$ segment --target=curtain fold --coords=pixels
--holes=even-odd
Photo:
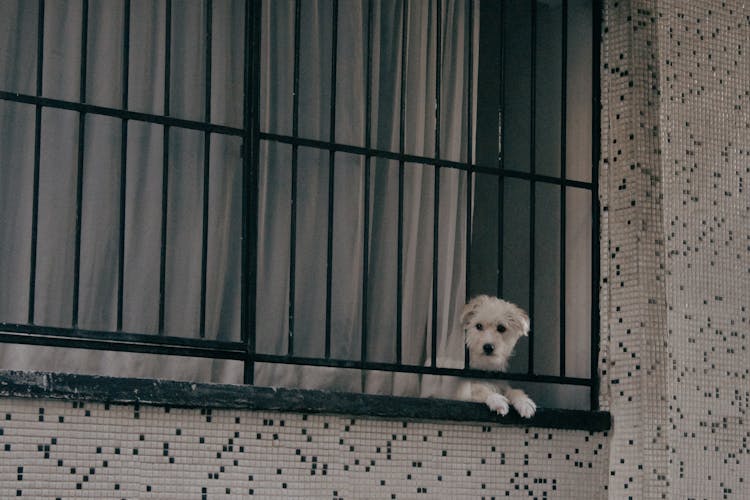
[[[325,339],[325,291],[329,196],[334,196],[333,232],[331,354],[334,358],[360,360],[363,324],[367,332],[366,356],[369,361],[396,362],[398,225],[402,226],[402,362],[420,365],[431,365],[433,258],[437,248],[437,357],[439,366],[463,366],[463,338],[455,320],[465,297],[466,173],[422,164],[403,165],[403,212],[398,220],[399,163],[373,157],[366,178],[365,158],[337,153],[330,169],[328,153],[299,148],[297,159],[294,280],[293,353],[320,356]],[[383,2],[340,3],[338,30],[335,142],[399,152],[402,132],[405,153],[434,158],[435,154],[438,26],[436,4],[429,2]],[[258,351],[284,355],[289,347],[289,320],[290,254],[286,251],[292,242],[292,147],[268,142],[261,147],[259,282],[265,284],[258,296]],[[467,158],[468,85],[475,85],[476,71],[470,83],[465,69],[467,44],[476,42],[468,33],[467,2],[444,2],[440,23],[441,157],[459,161]],[[331,3],[303,3],[306,29],[300,30],[299,130],[303,137],[330,140],[330,64],[331,36]],[[293,66],[279,63],[293,60],[294,3],[266,2],[264,6],[261,129],[286,134],[293,128],[292,92]],[[258,384],[324,387],[382,393],[417,395],[424,391],[418,375],[369,372],[363,377],[343,376],[335,369],[260,364],[256,374]],[[439,178],[439,205],[437,242],[434,235],[436,174]],[[365,112],[370,105],[371,137],[366,137]],[[367,104],[367,61],[371,61],[370,100]],[[367,282],[366,318],[362,322],[364,278]],[[405,131],[400,129],[402,91],[404,96]],[[367,241],[368,276],[363,275],[365,237]],[[367,43],[368,7],[371,11],[370,25],[372,46]],[[365,189],[369,189],[369,206],[364,207]],[[364,234],[365,217],[368,222],[368,234]]]
[[[205,339],[239,341],[239,280],[241,205],[241,139],[212,133],[207,144],[202,133],[130,120],[123,131],[122,120],[90,114],[82,117],[77,112],[43,108],[41,124],[38,212],[33,323],[70,328],[74,313],[74,273],[80,130],[84,133],[82,162],[78,326],[84,329],[117,331],[119,261],[123,258],[122,331],[155,335],[159,328],[161,232],[165,223],[164,334],[179,337],[198,337],[200,328],[203,204],[207,200],[207,246]],[[170,89],[166,89],[166,2],[133,0],[130,12],[127,101],[123,87],[124,1],[89,2],[86,56],[85,101],[91,104],[162,115],[169,105],[171,117],[205,120],[205,59],[201,41],[207,37],[206,3],[173,1],[170,42]],[[2,101],[0,105],[0,237],[0,271],[5,281],[0,294],[1,319],[27,324],[31,265],[35,123],[33,106]],[[3,344],[0,348],[0,365],[5,369],[46,370],[238,383],[242,382],[242,362]],[[213,2],[211,122],[241,127],[243,84],[242,74],[244,2]],[[79,103],[81,95],[82,2],[78,1],[45,2],[42,95]],[[1,36],[9,50],[0,50],[0,83],[3,89],[35,94],[38,3],[19,0],[0,3]],[[124,227],[120,228],[121,189],[125,197]],[[204,154],[208,156],[208,184],[204,183]],[[166,177],[166,218],[161,216]],[[120,230],[124,236],[124,255],[120,255]]]
[[[322,357],[325,353],[327,260],[331,257],[330,354],[335,359],[361,359],[364,326],[368,361],[397,362],[397,309],[401,307],[401,354],[403,363],[429,366],[435,348],[438,366],[463,367],[463,338],[456,319],[465,295],[467,174],[457,170],[388,160],[341,153],[300,147],[296,153],[296,185],[292,184],[293,147],[263,140],[260,149],[257,351],[285,355],[292,341],[295,355]],[[205,339],[239,340],[239,283],[242,163],[239,138],[176,129],[131,120],[124,130],[119,119],[84,116],[80,289],[78,313],[80,327],[115,331],[118,306],[118,265],[123,258],[122,331],[157,334],[162,320],[165,335],[195,338],[200,334],[204,214],[207,206]],[[301,137],[400,152],[415,155],[465,161],[468,149],[469,86],[476,86],[476,72],[465,69],[469,43],[478,54],[478,39],[469,35],[467,2],[448,0],[438,13],[435,2],[339,2],[335,85],[332,90],[332,2],[301,2],[298,130]],[[168,20],[164,2],[131,1],[129,53],[123,53],[123,2],[90,3],[85,91],[89,103],[151,113],[203,121],[210,103],[212,122],[241,126],[244,2],[214,2],[211,65],[211,103],[205,102],[207,60],[198,40],[207,39],[205,3],[175,1]],[[73,311],[79,113],[44,109],[42,126],[35,323],[69,328]],[[14,283],[0,291],[2,317],[25,323],[30,264],[34,107],[0,101],[0,151],[24,152],[1,155],[2,243],[0,265]],[[5,368],[43,369],[232,382],[241,381],[242,363],[183,358],[169,361],[160,356],[1,345],[0,364]],[[265,2],[262,14],[261,129],[269,133],[293,135],[294,2]],[[432,395],[437,390],[427,376],[280,365],[257,364],[256,383],[263,385],[309,387],[410,395]],[[81,55],[81,2],[45,3],[43,95],[79,101]],[[34,93],[34,56],[36,11],[21,0],[2,3],[7,53],[0,62],[2,88]],[[402,232],[401,305],[396,300],[399,224]],[[438,77],[440,84],[440,136],[435,137]],[[293,279],[293,335],[289,334],[290,284]],[[329,198],[333,199],[331,249],[328,245]],[[292,191],[295,191],[296,225],[292,249]],[[125,103],[123,69],[126,54],[129,70]],[[437,289],[433,291],[433,259],[437,250]],[[161,267],[162,236],[165,240],[165,269]],[[160,312],[161,272],[165,294]],[[399,214],[399,188],[403,197],[403,212]],[[29,26],[23,33],[10,26]],[[119,213],[123,192],[125,213]]]

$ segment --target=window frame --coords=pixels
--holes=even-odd
[[[364,147],[302,138],[295,134],[285,136],[262,131],[259,122],[260,84],[261,0],[248,0],[245,4],[245,45],[243,71],[245,86],[243,96],[243,124],[241,128],[215,124],[207,117],[203,120],[189,120],[168,116],[169,77],[166,84],[165,115],[130,111],[127,105],[127,67],[124,72],[125,82],[121,109],[99,106],[86,103],[86,66],[87,0],[83,0],[81,87],[79,101],[69,101],[44,97],[42,90],[44,19],[44,0],[40,0],[37,40],[36,92],[32,95],[0,90],[0,100],[32,105],[36,113],[32,241],[28,320],[25,324],[0,322],[0,342],[244,361],[244,384],[253,384],[255,363],[278,363],[296,365],[335,367],[408,373],[483,378],[584,386],[590,389],[592,410],[598,409],[599,271],[599,208],[597,191],[599,151],[599,72],[600,6],[597,0],[593,6],[592,75],[592,177],[590,183],[546,176],[533,172],[522,172],[505,168],[500,158],[498,169],[476,165],[474,157],[458,162],[441,159],[438,150],[433,158],[375,149],[369,144],[370,134]],[[258,198],[259,150],[261,141],[271,141],[289,145],[293,148],[307,147],[328,151],[332,159],[337,152],[363,156],[368,166],[371,158],[383,158],[400,162],[434,166],[437,177],[442,167],[466,171],[470,179],[478,173],[497,175],[501,186],[504,178],[513,178],[560,185],[564,194],[566,186],[590,189],[592,201],[591,378],[565,377],[562,359],[563,374],[559,376],[533,374],[533,334],[530,341],[530,370],[527,374],[508,373],[498,374],[464,368],[436,367],[436,349],[432,349],[432,366],[409,365],[400,362],[388,363],[369,361],[364,347],[358,360],[294,356],[293,352],[275,355],[256,352],[255,325],[256,312],[258,219]],[[44,107],[78,112],[80,130],[84,128],[86,115],[101,115],[121,120],[125,135],[130,120],[162,126],[167,132],[171,127],[202,132],[206,141],[212,133],[241,138],[243,143],[242,166],[242,249],[240,315],[241,341],[232,342],[165,336],[163,329],[163,303],[160,306],[160,328],[157,335],[122,331],[122,281],[124,272],[120,255],[117,330],[112,332],[78,328],[75,309],[71,329],[36,324],[34,320],[34,301],[39,180],[41,127],[41,115]],[[80,262],[81,170],[82,134],[79,134],[79,162],[77,196],[78,219],[74,279],[74,303],[77,304]],[[124,61],[128,61],[129,42],[130,2],[125,0],[123,49]],[[162,230],[160,290],[163,302],[165,243]],[[296,30],[299,34],[299,2],[304,0],[296,0]],[[205,219],[204,215],[204,259],[202,273],[205,284]],[[437,271],[433,264],[433,288],[436,289]],[[169,11],[171,2],[167,0],[167,31],[170,23]],[[170,68],[168,35],[166,65]],[[434,322],[436,293],[433,292],[433,326]],[[201,303],[205,304],[205,285],[201,292]],[[436,134],[438,145],[440,134],[438,117]],[[123,141],[123,159],[128,141]],[[563,339],[561,343],[562,358],[565,352]],[[363,338],[369,334],[363,325]],[[473,132],[469,126],[469,145]],[[211,29],[210,15],[206,28]],[[436,0],[438,10],[442,0]]]

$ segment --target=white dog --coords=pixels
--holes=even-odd
[[[530,321],[526,313],[517,306],[501,299],[485,295],[481,295],[474,298],[464,306],[461,316],[461,321],[469,354],[469,364],[471,368],[490,371],[503,371],[507,369],[508,361],[514,347],[520,337],[529,335]],[[459,399],[485,403],[492,410],[504,416],[509,412],[509,405],[513,406],[522,417],[528,418],[534,415],[537,406],[521,389],[513,389],[503,381],[494,381],[478,379],[464,381],[459,392]]]

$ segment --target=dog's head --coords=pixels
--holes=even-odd
[[[509,358],[515,345],[520,337],[529,335],[530,321],[528,315],[516,305],[498,298],[485,295],[481,295],[474,298],[464,306],[461,316],[461,323],[466,336],[466,344],[468,348],[470,357],[470,366],[477,369],[492,371],[502,371],[506,370]]]

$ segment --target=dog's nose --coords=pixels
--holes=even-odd
[[[489,355],[493,353],[494,349],[494,345],[488,343],[483,345],[483,350],[485,354]]]

